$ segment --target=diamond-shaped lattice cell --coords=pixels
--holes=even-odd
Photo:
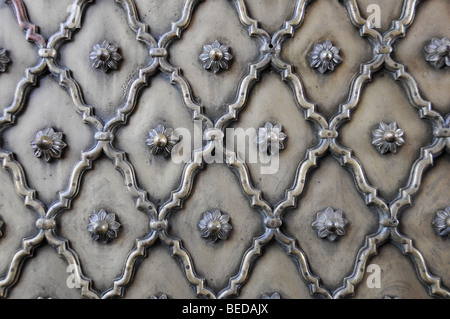
[[[140,20],[149,26],[150,33],[156,38],[158,38],[165,33],[171,31],[173,23],[179,20],[182,16],[183,10],[185,6],[185,1],[175,0],[166,0],[162,1],[158,0],[135,0],[136,6],[138,10]]]
[[[73,0],[60,0],[56,1],[48,0],[41,1],[27,0],[23,0],[27,10],[27,15],[31,23],[38,27],[38,32],[46,38],[48,38],[59,30],[60,23],[65,22],[69,15],[69,14],[73,7]]]
[[[193,299],[197,298],[195,291],[186,281],[183,270],[180,266],[179,262],[171,256],[170,249],[160,244],[157,244],[147,249],[146,257],[140,264],[134,276],[132,284],[125,290],[125,298],[130,299],[147,299],[153,296],[158,297],[164,294],[170,299]]]
[[[128,192],[123,178],[120,172],[115,170],[113,163],[106,159],[99,159],[92,164],[95,171],[89,171],[84,174],[80,192],[72,204],[72,208],[58,215],[57,219],[59,227],[56,233],[70,241],[70,247],[78,254],[83,274],[93,280],[93,289],[103,292],[112,287],[114,279],[120,277],[123,271],[128,254],[134,248],[136,239],[144,237],[149,232],[149,220],[145,213],[135,208],[135,202]],[[92,216],[94,212],[99,213],[96,217]],[[101,210],[107,214],[100,214]]]
[[[440,94],[450,88],[450,65],[437,70],[432,63],[426,61],[426,57],[433,54],[425,52],[425,47],[429,46],[434,38],[440,40],[444,38],[450,39],[450,21],[449,17],[450,7],[450,2],[445,0],[438,0],[436,1],[425,1],[418,6],[418,10],[413,23],[407,31],[405,38],[399,39],[399,42],[394,52],[394,56],[397,61],[406,65],[406,70],[411,73],[414,78],[417,82],[422,97],[432,102],[433,108],[445,115],[450,112],[450,94]],[[431,15],[433,19],[428,19]],[[443,57],[438,59],[445,59]]]
[[[215,118],[228,111],[225,104],[234,102],[240,81],[247,72],[248,63],[257,61],[259,54],[258,42],[249,36],[246,28],[240,22],[237,13],[231,2],[221,0],[214,0],[200,3],[194,11],[191,23],[188,29],[184,30],[180,40],[175,41],[169,50],[169,60],[175,67],[181,67],[182,73],[190,84],[196,101],[205,107],[206,114]],[[204,50],[204,45],[212,45],[216,39],[220,44],[229,46],[228,52],[232,55],[232,59],[228,61],[228,69],[220,69],[216,74],[212,70],[212,66],[208,69],[203,69],[203,62],[200,57]],[[221,62],[226,61],[224,56]],[[209,54],[215,59],[215,55]]]
[[[0,5],[0,49],[5,49],[10,62],[6,64],[5,72],[0,72],[0,86],[3,90],[0,90],[0,110],[2,110],[10,105],[13,101],[16,87],[20,80],[24,75],[25,68],[36,65],[38,60],[37,55],[37,50],[34,44],[27,42],[25,38],[25,34],[17,25],[13,11],[11,7],[3,2]]]
[[[185,164],[191,160],[192,154],[192,146],[195,138],[194,127],[190,112],[184,106],[179,92],[164,76],[158,76],[152,79],[150,86],[146,88],[138,102],[135,110],[129,119],[127,126],[120,128],[117,133],[116,143],[120,149],[126,151],[129,159],[134,166],[138,182],[149,194],[151,200],[156,204],[163,202],[169,198],[170,192],[177,189],[181,181],[181,177]],[[155,135],[153,131],[160,125],[164,126],[165,130],[174,129],[173,136],[178,136],[178,141],[168,142],[170,146],[174,146],[170,154],[165,151],[165,147],[159,147],[154,141],[162,131]],[[197,139],[201,146],[202,140],[201,123],[198,123]],[[156,154],[151,153],[155,147],[160,151]],[[172,134],[167,131],[168,136]]]
[[[417,273],[414,266],[409,259],[409,257],[404,256],[396,246],[390,244],[386,244],[378,248],[377,255],[370,259],[367,263],[368,270],[355,290],[354,299],[430,299],[430,296],[420,279],[417,277]]]
[[[69,95],[50,77],[43,77],[40,82],[39,88],[33,90],[28,101],[23,110],[16,118],[15,124],[4,131],[4,149],[13,152],[18,160],[23,166],[28,184],[32,188],[38,191],[38,198],[45,203],[49,204],[58,198],[58,192],[63,190],[68,186],[71,170],[79,160],[81,151],[89,149],[93,142],[93,131],[88,125],[84,124],[81,117],[76,111]],[[63,132],[62,139],[54,135],[50,135],[45,132],[48,126],[56,132]],[[42,144],[42,136],[52,138],[52,144]],[[35,153],[38,148],[41,152],[41,156],[36,158]],[[58,147],[60,151],[60,158],[52,156],[57,154]],[[63,148],[59,145],[59,140],[67,145]],[[49,161],[46,161],[44,152],[49,154]],[[33,141],[37,142],[35,149],[31,144]],[[42,131],[45,134],[37,134]]]
[[[227,148],[232,149],[232,138],[234,135],[234,147],[237,151],[241,159],[244,159],[249,169],[253,185],[262,191],[264,199],[270,201],[273,205],[284,198],[285,190],[293,185],[297,168],[300,163],[305,157],[307,149],[313,147],[318,143],[314,131],[313,124],[304,118],[304,111],[297,105],[291,88],[274,73],[265,73],[252,91],[245,108],[239,113],[237,122],[233,124],[231,128],[226,130],[227,134]],[[274,125],[281,125],[281,131],[264,129],[266,121]],[[278,154],[271,154],[272,149],[277,147],[281,147]],[[267,143],[268,151],[263,151]],[[288,136],[283,139],[283,133]],[[254,140],[258,135],[258,142]]]
[[[432,274],[436,275],[441,277],[443,283],[446,287],[450,287],[450,270],[448,266],[450,262],[450,255],[447,253],[450,236],[441,236],[447,229],[450,221],[450,217],[445,218],[445,216],[450,216],[450,176],[450,159],[448,155],[444,155],[434,160],[434,166],[426,172],[419,193],[414,197],[413,201],[414,205],[401,212],[400,225],[400,232],[413,239],[414,246],[423,254],[428,267]],[[440,191],[436,192],[437,187]]]
[[[274,34],[275,32],[283,27],[283,22],[291,19],[294,12],[296,2],[288,0],[268,1],[252,0],[248,0],[244,2],[246,3],[249,15],[251,17],[259,21],[259,26],[270,34]]]
[[[38,215],[34,212],[24,206],[24,202],[17,193],[13,184],[12,177],[7,171],[2,169],[0,173],[0,235],[0,278],[4,277],[7,271],[15,253],[19,250],[22,244],[22,238],[35,236],[38,231],[35,225]]]
[[[362,17],[372,22],[372,26],[377,30],[381,32],[384,32],[391,28],[392,24],[390,23],[394,20],[398,20],[401,16],[404,1],[380,0],[375,1],[371,0],[356,0]]]
[[[342,279],[352,273],[358,251],[364,245],[366,236],[376,233],[378,226],[378,215],[366,205],[362,196],[355,187],[351,173],[342,168],[337,161],[330,156],[328,156],[320,161],[319,167],[312,171],[303,194],[298,200],[297,208],[285,212],[283,226],[287,235],[292,236],[297,240],[298,245],[306,254],[312,273],[320,277],[323,283],[329,290],[333,290],[342,285]],[[321,220],[322,224],[315,228],[311,225],[316,221],[318,213],[325,211],[328,207],[335,211],[340,210],[347,224],[337,217],[331,216]],[[337,232],[338,226],[344,229],[345,234],[341,235]],[[338,234],[334,240],[330,240],[333,234]],[[319,232],[327,236],[320,238]],[[330,220],[333,226],[328,226]]]
[[[240,291],[239,297],[245,299],[260,299],[264,294],[270,297],[275,293],[278,293],[282,299],[307,299],[311,298],[307,285],[303,281],[296,264],[286,253],[284,249],[276,243],[272,242],[268,246],[264,248],[264,253],[256,262],[251,276]],[[268,278],[271,278],[269,285]]]
[[[369,183],[379,189],[379,194],[387,200],[392,200],[398,193],[399,188],[406,186],[411,168],[415,160],[420,157],[420,148],[429,145],[432,140],[432,127],[429,121],[420,119],[418,110],[410,104],[402,86],[393,80],[390,74],[386,72],[382,72],[374,77],[373,83],[368,84],[364,89],[359,106],[352,113],[351,120],[340,129],[338,141],[344,146],[352,148],[355,157],[361,162]],[[394,143],[398,141],[398,137],[403,138],[404,144],[395,147],[396,153],[389,151],[382,153],[373,143],[374,137],[372,132],[380,128],[380,123],[390,124],[397,123],[397,129],[403,130],[403,136],[396,136]],[[389,142],[388,136],[383,135],[383,145]],[[390,130],[386,130],[388,134]]]
[[[115,115],[116,110],[126,99],[131,84],[139,75],[139,68],[145,67],[149,62],[149,55],[146,46],[136,39],[136,34],[128,27],[126,12],[117,4],[113,1],[99,1],[86,8],[80,29],[73,37],[72,41],[61,46],[60,64],[71,69],[74,78],[81,86],[86,103],[95,107],[95,114],[103,119],[108,119]],[[117,69],[112,68],[111,64],[116,65]],[[109,66],[102,70],[102,65]],[[92,67],[95,62],[98,68]],[[105,40],[109,46],[104,44]],[[99,47],[95,47],[98,43]]]
[[[237,274],[244,254],[252,246],[252,239],[263,234],[261,214],[255,209],[251,208],[249,201],[242,192],[236,176],[225,164],[209,164],[196,177],[191,195],[185,202],[182,209],[171,213],[169,220],[170,228],[169,233],[173,236],[182,240],[182,244],[189,253],[192,258],[196,274],[202,278],[206,278],[206,286],[217,293],[227,286],[229,279]],[[212,213],[218,209],[221,214],[230,216],[227,222],[224,218],[206,218],[206,227],[200,228],[198,223],[205,218],[204,214],[208,212]],[[228,231],[226,240],[219,237],[213,242],[213,238],[219,229]],[[209,232],[210,237],[201,237],[206,228]],[[226,224],[231,225],[232,229],[228,230]]]
[[[287,39],[283,45],[282,57],[289,63],[293,64],[296,72],[302,78],[308,100],[317,104],[317,110],[329,118],[339,110],[339,104],[346,102],[352,79],[360,72],[360,64],[371,60],[372,56],[370,43],[359,36],[358,30],[349,21],[346,8],[336,1],[316,1],[308,5],[303,23],[295,32],[293,38]],[[342,62],[335,65],[334,71],[328,71],[321,73],[318,68],[311,68],[308,56],[314,49],[315,44],[324,44],[328,39],[334,47],[340,48],[338,55],[342,58]],[[329,52],[326,50],[318,50],[318,54]],[[335,52],[332,58],[336,58]]]
[[[80,289],[76,289],[71,285],[72,279],[70,278],[72,271],[64,259],[60,257],[55,249],[48,245],[37,248],[32,259],[27,260],[23,267],[22,273],[19,280],[16,285],[12,287],[7,297],[14,299],[81,299]]]

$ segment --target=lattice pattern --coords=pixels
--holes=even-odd
[[[351,296],[363,279],[369,259],[377,253],[378,247],[389,241],[395,245],[416,264],[418,276],[429,289],[431,296],[450,297],[450,290],[442,286],[440,278],[430,273],[421,252],[415,247],[412,240],[399,232],[398,211],[412,203],[414,194],[421,188],[424,171],[432,165],[435,157],[450,151],[450,118],[434,110],[431,103],[422,97],[415,79],[405,70],[405,66],[393,59],[394,43],[404,36],[418,9],[420,0],[404,0],[401,16],[393,22],[391,28],[383,34],[370,27],[370,23],[362,17],[356,0],[340,1],[347,8],[350,21],[373,48],[372,59],[362,64],[351,85],[347,101],[339,106],[339,112],[329,120],[316,110],[316,105],[306,98],[304,86],[293,65],[281,58],[284,40],[293,35],[302,23],[310,0],[297,0],[292,17],[284,22],[282,28],[271,34],[262,28],[249,14],[245,0],[231,0],[241,23],[248,29],[249,36],[257,39],[260,46],[259,60],[248,65],[248,72],[241,80],[237,89],[235,101],[229,105],[227,112],[214,120],[204,113],[203,106],[195,101],[188,80],[182,76],[182,70],[168,61],[172,46],[189,26],[200,0],[186,0],[180,18],[157,40],[147,25],[140,21],[139,9],[134,0],[118,0],[114,1],[126,12],[128,26],[136,35],[136,39],[147,46],[150,63],[139,70],[127,89],[125,103],[119,107],[114,117],[105,122],[94,114],[94,107],[86,104],[81,88],[69,69],[57,62],[62,47],[75,36],[77,28],[82,28],[83,15],[95,1],[89,0],[75,0],[67,20],[60,25],[60,30],[47,39],[39,33],[27,16],[27,10],[22,0],[7,0],[27,40],[37,46],[38,62],[34,67],[28,68],[18,84],[12,104],[6,107],[0,120],[2,131],[15,123],[21,111],[26,109],[28,95],[43,77],[50,74],[69,95],[83,122],[94,130],[95,147],[81,152],[81,160],[73,167],[67,189],[60,192],[58,199],[48,208],[41,202],[36,192],[28,186],[25,172],[13,153],[0,149],[3,168],[11,173],[17,193],[23,198],[24,204],[39,215],[36,225],[39,231],[33,238],[24,239],[20,250],[12,257],[8,271],[0,280],[0,296],[7,297],[7,291],[20,279],[22,262],[33,255],[33,251],[46,242],[73,267],[76,280],[81,284],[81,296],[89,298],[109,298],[123,296],[132,279],[138,260],[159,241],[170,248],[173,256],[180,260],[185,278],[193,286],[198,297],[219,298],[236,297],[252,272],[253,263],[261,254],[262,248],[272,241],[278,242],[295,261],[299,274],[307,284],[313,297],[338,298]],[[252,207],[260,211],[265,232],[252,240],[252,244],[242,258],[239,272],[229,279],[229,285],[217,293],[207,287],[206,280],[197,276],[194,263],[187,249],[183,248],[181,240],[173,237],[170,232],[170,212],[180,208],[195,186],[195,176],[206,164],[204,160],[215,151],[224,151],[227,166],[237,174],[239,182]],[[322,156],[329,153],[353,174],[356,188],[364,198],[366,204],[371,206],[379,213],[379,227],[376,233],[368,235],[355,260],[353,273],[344,279],[342,287],[333,291],[321,284],[320,278],[311,272],[307,256],[294,239],[283,232],[283,213],[296,206],[308,182],[307,174],[317,166]],[[294,97],[305,118],[315,124],[318,142],[299,164],[292,187],[287,191],[284,199],[275,206],[265,200],[262,192],[255,188],[246,163],[239,159],[235,151],[228,149],[222,138],[226,129],[246,106],[253,86],[267,69],[273,70],[292,88]],[[69,247],[69,241],[58,234],[56,216],[68,210],[80,191],[83,175],[103,153],[123,175],[127,191],[135,201],[135,207],[148,215],[150,230],[146,237],[136,240],[136,245],[127,257],[121,277],[115,280],[110,290],[100,293],[91,288],[91,279],[84,276],[77,252]],[[398,197],[389,203],[379,195],[366,177],[364,167],[349,148],[338,143],[337,138],[340,130],[352,117],[360,102],[364,85],[371,81],[372,75],[382,69],[389,71],[397,81],[402,83],[411,104],[419,112],[420,117],[431,122],[433,127],[432,143],[421,149],[421,155],[412,166],[408,183],[399,192]],[[134,166],[127,158],[127,153],[119,150],[114,140],[116,133],[128,124],[139,101],[139,95],[158,73],[164,73],[182,93],[184,107],[191,113],[192,119],[202,121],[209,134],[209,139],[202,149],[195,150],[190,162],[185,165],[179,188],[173,191],[169,201],[157,206],[149,200],[147,191],[137,182]]]

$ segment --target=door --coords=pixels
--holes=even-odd
[[[253,298],[448,298],[450,294],[449,243],[450,223],[450,116],[450,3],[446,0],[423,1],[353,0],[334,1],[318,0],[184,0],[8,0],[0,4],[0,161],[0,296],[4,298]]]

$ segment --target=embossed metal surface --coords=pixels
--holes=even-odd
[[[0,5],[0,133],[0,296],[4,298],[275,298],[450,298],[449,242],[450,148],[450,71],[449,66],[450,4],[447,0],[419,1],[320,0],[274,1],[242,0],[78,0],[70,1],[4,0]],[[246,140],[247,150],[256,146],[280,160],[275,171],[263,173],[268,164],[252,160],[227,137],[228,129],[263,129]],[[366,9],[375,2],[381,9],[381,26],[374,26]],[[183,142],[184,161],[174,161],[173,154]],[[373,269],[381,269],[379,285],[371,282]],[[171,134],[179,128],[185,129],[182,140]],[[188,135],[195,136],[199,129],[202,139],[189,141]]]

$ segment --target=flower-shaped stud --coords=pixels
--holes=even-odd
[[[53,127],[46,127],[46,128],[36,133],[34,140],[30,142],[30,144],[34,151],[35,157],[42,157],[47,162],[49,162],[51,158],[60,158],[62,151],[67,145],[63,140],[63,133],[54,131]]]
[[[450,67],[450,39],[446,38],[439,39],[433,38],[429,44],[425,48],[426,53],[425,59],[433,66],[437,69],[443,68],[445,66]]]
[[[450,232],[450,206],[444,209],[444,210],[436,212],[436,217],[432,223],[436,228],[440,236],[447,236]]]
[[[269,296],[268,294],[264,294],[262,295],[262,299],[281,299],[281,297],[279,293],[276,292],[274,293],[273,294]]]
[[[203,214],[203,218],[199,221],[198,225],[200,229],[202,237],[207,238],[214,242],[219,238],[223,240],[227,238],[228,234],[232,227],[228,222],[230,217],[228,214],[223,214],[218,210],[211,212],[207,212]]]
[[[348,222],[343,216],[343,212],[340,210],[334,210],[329,206],[324,212],[318,212],[315,220],[312,224],[312,227],[315,228],[320,238],[326,238],[331,241],[333,241],[339,236],[343,236],[345,233],[345,228]]]
[[[154,295],[150,296],[149,300],[150,299],[155,300],[163,299],[161,300],[165,299],[169,299],[168,298],[166,294],[162,294],[158,297]]]
[[[332,44],[332,41],[327,40],[323,43],[314,45],[313,50],[308,53],[308,58],[310,62],[310,67],[318,69],[320,73],[324,74],[327,70],[334,71],[336,65],[342,62],[342,59],[339,54],[340,49]]]
[[[228,63],[233,57],[229,52],[229,46],[223,45],[216,39],[212,44],[203,46],[203,52],[200,56],[200,58],[203,62],[203,67],[206,69],[211,69],[215,74],[221,69],[228,69]]]
[[[5,72],[7,64],[11,61],[7,54],[6,50],[4,48],[0,48],[0,72]]]
[[[99,212],[95,212],[89,216],[89,223],[86,229],[91,233],[92,239],[96,240],[100,240],[101,242],[106,243],[111,239],[117,238],[117,231],[121,225],[115,219],[115,213],[107,213],[102,208]]]
[[[373,139],[372,143],[380,152],[382,155],[388,151],[395,153],[397,152],[397,148],[405,143],[403,137],[404,131],[398,128],[396,122],[388,124],[381,122],[379,124],[379,128],[372,131]]]
[[[264,126],[259,128],[258,133],[254,141],[259,145],[261,151],[273,153],[272,154],[281,149],[284,149],[284,145],[283,141],[286,139],[287,135],[282,132],[282,126],[279,124],[275,124],[275,125],[270,122],[266,122]]]
[[[105,73],[112,69],[112,70],[116,70],[118,67],[118,61],[122,60],[122,56],[118,52],[118,44],[111,44],[106,41],[103,41],[102,44],[96,44],[93,46],[93,50],[90,54],[90,58],[93,62],[92,63],[92,67],[99,69],[105,72]]]
[[[149,131],[149,135],[145,142],[149,146],[150,150],[153,155],[164,154],[164,156],[168,156],[171,152],[173,147],[179,140],[178,136],[174,135],[174,130],[171,128],[166,128],[162,125],[157,125],[157,127]]]
[[[0,221],[0,238],[3,237],[3,227],[4,223],[1,219]]]

